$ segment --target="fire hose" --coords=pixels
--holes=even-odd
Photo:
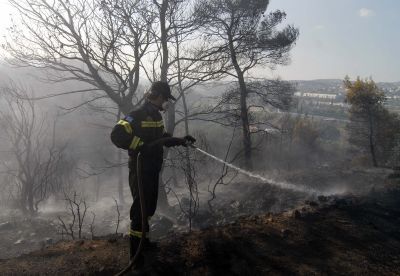
[[[116,274],[116,276],[120,276],[123,275],[133,268],[134,268],[134,264],[141,252],[143,248],[144,241],[146,237],[146,225],[147,213],[143,188],[142,178],[141,173],[142,173],[141,168],[141,152],[139,151],[136,158],[137,162],[136,163],[136,168],[137,184],[139,193],[139,197],[141,212],[142,222],[141,237],[139,245],[133,258],[129,262],[129,263],[123,270]],[[164,137],[149,144],[148,147],[152,147],[156,145],[165,145],[172,142],[178,138],[172,137]],[[188,144],[189,146],[194,147],[192,144]]]
[[[287,189],[311,194],[324,194],[319,191],[310,188],[283,182],[279,182],[268,179],[260,175],[247,171],[225,161],[197,147],[191,143],[189,140],[186,144],[186,146],[190,147],[218,162],[224,164],[229,167],[249,177],[257,179],[272,186],[277,186],[283,189]],[[146,214],[146,210],[144,202],[144,198],[141,175],[141,155],[142,154],[138,153],[137,160],[137,168],[138,186],[140,202],[142,217],[142,237],[139,244],[137,251],[133,259],[129,263],[127,267],[119,273],[118,272],[117,276],[124,274],[132,268],[143,247],[146,232],[145,225]],[[174,139],[180,139],[173,137],[165,137],[153,142],[149,145],[150,147],[156,145],[168,145],[168,143],[174,142]]]
[[[145,201],[142,182],[141,171],[141,154],[140,151],[137,155],[136,169],[137,173],[136,172],[137,178],[137,183],[139,194],[139,198],[141,211],[142,223],[141,232],[142,230],[141,238],[139,244],[139,245],[134,256],[130,261],[128,265],[123,270],[119,272],[116,276],[120,276],[123,275],[129,271],[133,266],[134,268],[134,264],[142,250],[144,242],[144,240],[146,237],[146,225],[147,211],[145,205]]]

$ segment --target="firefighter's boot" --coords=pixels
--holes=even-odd
[[[130,249],[130,256],[129,254],[130,261],[132,261],[136,253],[139,248],[139,246],[141,238],[133,236],[130,236],[130,246],[129,251]],[[139,254],[136,260],[135,259],[134,267],[135,269],[140,268],[142,268],[144,265],[144,256],[142,252],[139,252]]]

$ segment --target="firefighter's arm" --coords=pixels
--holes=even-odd
[[[174,137],[169,133],[165,131],[165,129],[164,128],[163,137],[158,141],[156,141],[160,144],[167,147],[182,146],[189,146],[187,145],[192,144],[197,140],[192,137],[193,136],[188,135],[182,138]]]
[[[167,147],[180,146],[184,146],[186,147],[193,144],[196,140],[196,139],[189,135],[186,136],[182,138],[174,137],[168,137],[162,138],[163,142],[163,145]]]
[[[114,127],[111,133],[111,139],[114,144],[118,147],[127,150],[132,149],[130,150],[135,150],[139,148],[139,147],[143,145],[143,141],[139,137],[135,135],[135,131],[133,125],[133,119],[130,115],[119,121],[118,122]]]

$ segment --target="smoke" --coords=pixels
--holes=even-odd
[[[309,194],[314,195],[328,195],[337,194],[336,191],[319,191],[315,189],[298,184],[296,185],[289,183],[281,181],[276,181],[271,178],[267,178],[257,174],[247,171],[227,162],[209,153],[198,148],[196,150],[209,157],[239,172],[252,178],[258,179],[264,183],[272,186],[276,186],[283,189],[295,191]]]

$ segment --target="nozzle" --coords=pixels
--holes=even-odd
[[[198,148],[191,142],[189,142],[188,141],[187,146],[193,148],[194,149]]]

